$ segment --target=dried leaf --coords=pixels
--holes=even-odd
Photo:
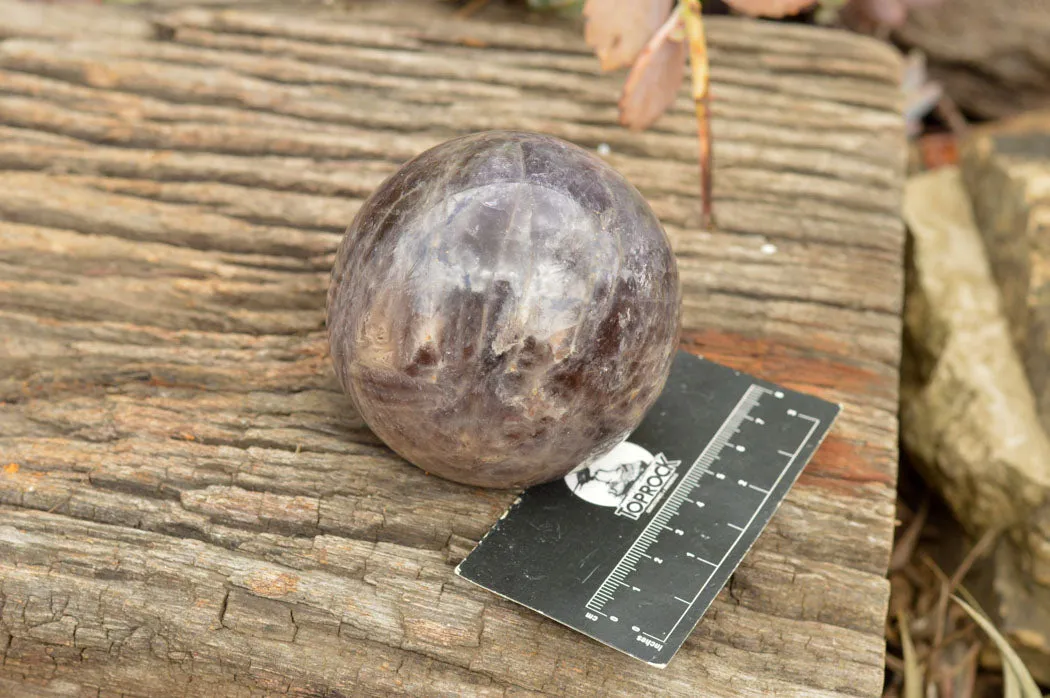
[[[970,616],[988,635],[996,645],[999,650],[1003,660],[1004,684],[1015,683],[1007,690],[1014,691],[1024,698],[1041,698],[1041,694],[1036,683],[1024,664],[1006,639],[983,612],[970,605],[957,596],[952,596],[953,600],[963,608]],[[1012,674],[1013,682],[1007,677]]]
[[[796,14],[816,4],[817,0],[724,0],[728,5],[739,12],[754,17],[763,17],[778,18]]]
[[[587,0],[582,11],[586,21],[584,36],[587,44],[593,48],[600,61],[602,70],[612,70],[630,66],[640,54],[650,39],[668,19],[674,0]]]
[[[658,119],[674,101],[685,74],[687,48],[680,31],[682,24],[680,13],[675,12],[659,29],[639,55],[627,78],[619,104],[621,124],[635,131],[644,130]]]

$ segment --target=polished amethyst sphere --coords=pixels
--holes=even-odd
[[[336,258],[327,303],[329,340],[337,377],[370,428],[394,451],[424,470],[458,482],[491,487],[521,487],[552,480],[612,449],[638,425],[666,381],[679,336],[680,291],[675,258],[659,221],[638,191],[613,169],[584,150],[556,138],[530,133],[491,131],[454,139],[428,150],[399,169],[363,205],[344,237]]]

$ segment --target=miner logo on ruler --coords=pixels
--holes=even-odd
[[[616,515],[636,520],[651,509],[663,493],[677,477],[677,469],[682,461],[668,461],[662,452],[655,457],[644,448],[628,441],[621,444],[607,455],[587,467],[581,468],[566,476],[565,481],[575,495],[595,505],[616,507]]]
[[[607,455],[558,481],[526,490],[456,570],[458,575],[655,666],[666,666],[763,529],[826,434],[841,408],[817,398],[794,392],[685,353],[678,354],[662,396],[630,438]]]

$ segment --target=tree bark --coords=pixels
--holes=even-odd
[[[882,684],[888,560],[893,528],[903,237],[899,209],[904,153],[896,55],[878,42],[834,31],[734,20],[711,20],[717,231],[700,231],[694,124],[687,90],[650,132],[632,135],[615,125],[619,76],[601,75],[573,25],[457,19],[443,3],[373,3],[330,15],[181,10],[157,22],[156,38],[138,38],[129,24],[118,41],[81,23],[69,37],[59,24],[23,22],[0,46],[0,690],[29,695],[527,695],[879,695]],[[405,159],[453,135],[486,128],[534,129],[612,151],[607,159],[641,189],[665,224],[681,263],[685,349],[844,404],[843,416],[762,537],[669,668],[659,672],[454,577],[452,569],[514,499],[514,492],[476,490],[436,479],[396,458],[368,432],[334,382],[324,335],[324,296],[335,245],[366,194]],[[27,6],[0,0],[0,14]]]

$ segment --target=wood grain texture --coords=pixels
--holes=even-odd
[[[601,75],[575,27],[542,22],[461,21],[441,3],[366,3],[332,15],[181,9],[157,22],[154,39],[127,29],[118,42],[82,23],[72,37],[57,24],[24,22],[0,44],[0,650],[0,692],[47,695],[630,695],[877,696],[882,686],[887,566],[893,525],[903,240],[899,209],[904,154],[896,56],[879,43],[833,31],[732,20],[710,22],[714,85],[715,185],[720,231],[701,232],[694,127],[687,92],[650,132],[630,135],[615,124],[619,75]],[[534,129],[613,151],[607,158],[641,189],[665,223],[679,257],[684,289],[685,349],[844,404],[843,418],[761,538],[668,670],[656,671],[458,579],[451,570],[514,498],[512,492],[475,490],[432,478],[396,458],[368,432],[334,382],[322,326],[327,275],[338,238],[368,192],[408,157],[453,135],[490,127]],[[0,0],[0,13],[24,6]]]

